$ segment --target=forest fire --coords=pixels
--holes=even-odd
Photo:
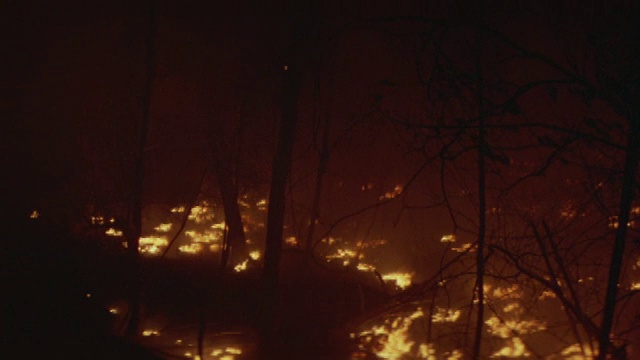
[[[388,318],[351,336],[358,344],[360,350],[375,353],[378,358],[390,359],[415,358],[434,359],[438,358],[455,359],[465,359],[465,352],[461,349],[422,341],[424,336],[419,329],[430,323],[436,333],[450,327],[455,328],[469,310],[459,307],[431,306],[426,302],[412,313]],[[526,358],[535,356],[527,340],[532,334],[538,334],[547,330],[547,322],[535,319],[527,319],[524,302],[527,297],[526,292],[519,284],[499,285],[489,283],[484,285],[485,302],[492,309],[485,321],[487,335],[496,339],[494,348],[489,356],[493,358]],[[377,273],[382,280],[390,284],[398,291],[409,289],[413,283],[415,271],[378,273],[378,265],[365,262],[368,252],[388,244],[385,239],[348,241],[341,237],[328,236],[320,241],[324,262],[336,263],[343,267],[352,266],[359,271],[367,273]],[[214,202],[204,201],[191,208],[176,252],[185,256],[202,254],[206,252],[220,254],[226,226],[224,221],[219,221],[215,214],[221,211]],[[153,227],[153,235],[143,236],[140,240],[140,254],[156,257],[166,249],[171,231],[180,225],[175,222],[161,222]],[[242,273],[259,267],[263,256],[260,250],[254,248],[259,245],[247,240],[253,248],[247,250],[245,257],[232,266],[233,273]],[[585,346],[572,345],[558,351],[562,358],[575,359],[588,359],[591,353]],[[214,359],[234,359],[243,353],[238,347],[219,347],[208,351],[208,356]],[[250,211],[252,202],[264,207],[264,202],[244,198],[247,203],[243,217],[247,223],[261,224],[260,213]],[[464,243],[458,246],[449,246],[450,250],[464,255],[475,252],[475,244]],[[538,295],[538,301],[555,299],[557,294],[547,288]],[[260,237],[260,227],[246,227],[248,237]],[[457,239],[453,234],[446,234],[439,241],[446,244],[455,244]],[[122,232],[110,226],[104,234],[111,237],[122,237]],[[294,247],[299,244],[295,235],[284,238],[283,244]],[[160,337],[159,330],[148,329],[141,334],[146,337]],[[576,279],[577,284],[595,280],[593,276]],[[184,205],[172,208],[171,213],[188,211]],[[640,287],[637,282],[631,282],[628,289],[636,292]],[[443,279],[438,286],[456,286]],[[634,270],[640,266],[633,264]],[[561,287],[562,281],[556,280]],[[189,354],[196,354],[190,349]],[[431,310],[426,312],[428,306]]]
[[[25,358],[69,358],[69,350],[97,358],[232,360],[271,359],[471,359],[620,360],[640,357],[640,130],[638,96],[640,56],[636,50],[640,12],[627,4],[552,6],[545,4],[480,3],[469,6],[412,5],[397,7],[298,1],[281,6],[200,2],[189,4],[161,1],[104,4],[14,1],[0,4],[0,32],[7,64],[1,68],[4,131],[8,141],[3,142],[5,211],[9,215],[3,260],[7,275],[0,359],[22,352]]]
[[[142,254],[154,255],[158,255],[162,253],[163,249],[168,245],[168,239],[163,236],[144,236],[139,238],[139,252]]]
[[[352,333],[352,337],[361,339],[361,349],[373,349],[378,357],[385,359],[400,359],[404,356],[418,355],[419,347],[415,346],[415,341],[409,339],[409,329],[415,320],[424,316],[422,309],[418,308],[412,313],[405,316],[399,316],[393,319],[387,319],[380,325],[374,325],[369,329],[363,331],[356,335]]]
[[[449,309],[438,307],[437,306],[435,314],[432,315],[432,321],[435,323],[456,322],[460,316],[461,312],[460,310]]]
[[[223,348],[217,348],[212,350],[211,353],[211,357],[212,355],[215,359],[224,360],[234,360],[237,355],[241,355],[242,353],[242,349],[237,347],[227,347]]]
[[[414,274],[412,273],[392,272],[394,273],[384,274],[382,276],[382,280],[389,281],[395,284],[398,288],[402,289],[406,289],[411,285]]]

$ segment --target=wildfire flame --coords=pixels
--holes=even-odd
[[[183,253],[192,254],[197,254],[201,252],[202,252],[203,248],[202,244],[194,243],[189,243],[191,244],[187,244],[179,246],[178,250]]]
[[[292,236],[293,237],[287,237],[285,240],[285,244],[292,247],[296,247],[300,244],[299,243],[297,238]]]
[[[160,334],[161,333],[157,330],[153,329],[145,329],[144,331],[143,329],[142,335],[146,337],[155,336],[159,336]]]
[[[237,355],[241,355],[243,352],[241,348],[240,347],[232,346],[226,346],[228,347],[220,348],[214,348],[210,354],[212,356],[216,359],[221,360],[234,360],[236,356]]]
[[[186,211],[185,206],[181,206],[175,207],[170,210],[173,213],[182,213]]]
[[[234,267],[234,271],[237,272],[241,272],[247,270],[248,260],[244,260],[244,261],[238,264]]]
[[[535,320],[530,320],[526,321],[522,320],[518,321],[514,320],[501,320],[495,316],[493,316],[484,322],[488,327],[488,331],[492,334],[505,339],[512,337],[514,333],[523,334],[527,334],[547,329],[545,323]]]
[[[157,236],[144,236],[139,239],[139,252],[142,254],[152,255],[156,255],[160,254],[162,249],[168,246],[168,241],[166,237],[162,236],[163,237]]]
[[[160,232],[169,232],[171,229],[173,224],[171,223],[162,223],[160,224],[154,228],[155,231]]]
[[[373,265],[362,262],[361,262],[357,264],[357,270],[364,271],[374,271],[377,269]]]
[[[592,359],[596,355],[592,351],[590,346],[586,344],[582,346],[578,343],[576,343],[569,346],[562,350],[561,354],[563,357],[563,359],[570,360],[585,360]]]
[[[455,322],[457,321],[460,315],[461,311],[459,310],[448,309],[437,307],[435,314],[432,315],[432,320],[434,323]]]
[[[408,333],[412,324],[415,320],[424,316],[423,310],[419,308],[407,317],[398,317],[391,322],[386,320],[382,325],[375,325],[370,329],[362,332],[357,336],[365,341],[365,345],[372,345],[376,355],[380,358],[387,359],[401,359],[403,356],[418,352],[412,350],[416,342],[408,339]]]
[[[412,283],[412,279],[414,275],[413,273],[394,272],[382,275],[382,279],[386,281],[394,282],[397,287],[404,290],[409,287]]]
[[[473,245],[472,243],[465,243],[458,247],[452,247],[451,250],[457,252],[462,253],[468,251],[472,252],[476,250],[475,249],[471,249]]]
[[[121,237],[123,236],[123,232],[114,228],[110,228],[106,230],[105,233],[108,236],[117,237]]]
[[[379,200],[389,200],[394,198],[402,194],[403,190],[403,186],[401,185],[396,185],[392,191],[387,192],[383,195],[379,197]]]
[[[517,337],[513,337],[513,338],[509,340],[509,344],[501,349],[490,356],[492,358],[515,358],[530,357],[530,353],[526,351],[526,348],[521,338]]]
[[[200,224],[204,222],[213,220],[214,216],[208,202],[204,201],[199,205],[193,206],[190,210],[189,214],[188,219],[195,222],[195,223]]]
[[[446,235],[443,235],[440,241],[443,242],[454,242],[456,241],[455,236],[456,235],[450,234]]]

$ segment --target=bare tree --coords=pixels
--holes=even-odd
[[[142,117],[140,121],[138,132],[138,142],[135,154],[134,181],[132,192],[132,199],[126,236],[132,266],[130,279],[131,285],[129,320],[126,331],[126,338],[135,339],[139,336],[140,308],[140,269],[139,240],[141,235],[144,179],[144,165],[145,159],[144,155],[147,139],[147,133],[150,116],[150,106],[154,75],[155,54],[157,1],[152,1],[149,6],[149,29],[146,40],[146,57],[145,64],[146,75],[144,91],[142,98]]]
[[[626,234],[636,188],[638,153],[638,126],[632,81],[637,76],[629,65],[638,63],[637,49],[621,38],[616,49],[607,48],[610,43],[577,45],[578,49],[597,60],[585,63],[555,58],[555,54],[533,51],[497,30],[481,24],[475,30],[482,34],[484,54],[493,53],[477,62],[484,68],[485,77],[475,77],[464,51],[450,44],[456,33],[464,41],[465,23],[414,17],[376,20],[376,25],[401,21],[421,23],[424,27],[418,36],[423,41],[417,62],[418,79],[429,105],[426,121],[408,118],[389,111],[385,114],[405,136],[411,147],[430,156],[440,156],[449,170],[465,173],[464,155],[479,147],[487,162],[477,168],[486,167],[487,182],[490,186],[484,202],[481,194],[488,186],[480,186],[477,208],[481,215],[477,224],[470,219],[468,206],[454,204],[447,191],[442,194],[456,229],[473,233],[482,240],[488,228],[488,254],[481,255],[483,246],[477,243],[475,278],[488,278],[508,283],[521,276],[529,279],[532,293],[549,290],[564,307],[567,315],[565,326],[570,326],[579,345],[592,346],[599,337],[600,358],[619,351],[609,345],[616,305],[620,299],[616,294],[620,285]],[[559,91],[587,104],[599,98],[618,114],[607,113],[608,120],[594,119],[577,109],[569,115],[573,119],[555,122],[542,118],[543,114],[527,107],[527,101],[545,94],[558,104]],[[610,227],[615,229],[614,251],[610,263],[584,255],[605,249],[610,234],[606,227],[609,216]],[[511,80],[497,65],[513,63],[525,69],[523,79]],[[588,288],[579,284],[588,278],[606,281],[608,290]],[[484,105],[479,118],[465,117],[459,109],[475,108],[476,102]],[[531,191],[543,193],[555,187],[567,189],[554,197],[540,196],[537,202]],[[480,357],[479,344],[482,333],[477,326],[472,357]],[[602,194],[615,192],[619,185],[619,194],[605,198]],[[618,115],[626,119],[626,126],[619,126]],[[616,160],[621,154],[626,158],[621,167]],[[479,92],[475,100],[470,94],[475,88]],[[600,276],[605,270],[610,273],[607,279]],[[541,223],[545,231],[541,234],[538,230]],[[497,120],[483,124],[489,117]],[[604,294],[605,301],[596,301]],[[600,316],[603,325],[596,325]],[[475,136],[484,131],[486,136]],[[572,37],[568,41],[581,41]]]

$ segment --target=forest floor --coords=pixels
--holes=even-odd
[[[17,228],[7,239],[4,265],[10,291],[3,307],[2,348],[1,355],[15,354],[22,357],[59,355],[69,359],[160,359],[260,359],[258,331],[262,305],[258,268],[237,273],[232,270],[222,272],[211,257],[167,258],[142,258],[142,316],[139,346],[122,339],[128,314],[127,279],[130,275],[128,266],[121,253],[107,251],[94,243],[94,239],[72,239],[66,234],[52,228],[28,224]],[[290,359],[348,359],[354,347],[349,338],[351,321],[364,312],[374,308],[385,301],[385,295],[347,272],[330,271],[312,264],[311,271],[303,271],[302,262],[294,255],[284,255],[276,329],[275,344],[271,344],[273,358]]]

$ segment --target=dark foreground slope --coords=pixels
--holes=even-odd
[[[45,219],[30,219],[28,214],[17,214],[7,225],[2,236],[2,309],[0,358],[115,359],[160,359],[150,352],[136,345],[130,344],[110,334],[108,312],[92,299],[90,290],[83,279],[83,269],[79,260],[82,255],[71,236]]]

